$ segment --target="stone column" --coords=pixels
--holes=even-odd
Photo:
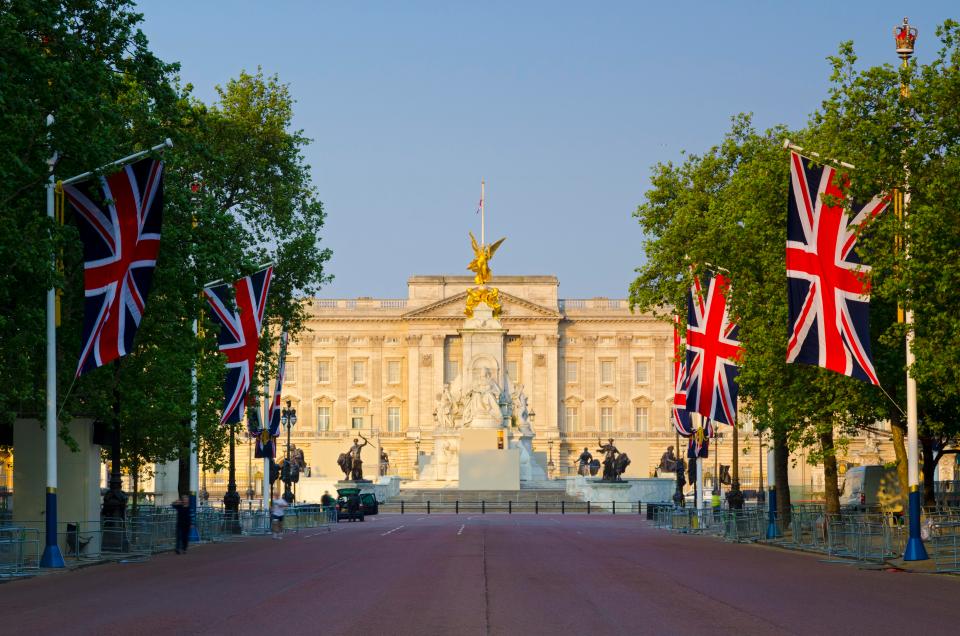
[[[423,409],[420,403],[420,346],[421,336],[417,334],[406,335],[408,373],[407,392],[405,397],[408,408],[408,430],[414,430],[421,427],[421,413]]]
[[[586,335],[582,337],[583,347],[583,354],[581,367],[583,394],[584,400],[581,404],[581,420],[583,424],[583,430],[592,431],[598,431],[597,414],[597,365],[596,346],[598,337],[594,335]]]
[[[336,354],[335,360],[336,368],[336,376],[335,399],[333,415],[334,421],[330,429],[343,431],[350,429],[348,395],[350,382],[349,371],[349,336],[335,336]]]
[[[432,429],[435,425],[432,414],[435,397],[443,389],[446,361],[444,353],[445,335],[431,335],[431,351],[432,369],[431,380],[427,386],[422,389],[421,398],[424,411],[424,419],[427,423],[427,428]],[[462,351],[461,353],[461,375],[463,371]]]
[[[657,398],[665,394],[671,396],[673,395],[673,342],[671,337],[661,336],[656,336],[652,339],[654,352],[654,365],[650,378],[650,389],[653,400],[650,416],[650,430],[672,430],[669,421],[670,414],[666,401]]]
[[[378,334],[368,338],[370,350],[370,380],[371,400],[370,411],[372,428],[381,431],[386,429],[383,404],[383,380],[382,349],[384,338]],[[377,465],[379,465],[379,448],[377,453]]]
[[[541,403],[542,397],[534,389],[534,351],[535,335],[520,335],[522,360],[521,365],[521,381],[525,388],[528,397],[530,408],[539,414],[542,407]]]
[[[629,431],[634,430],[633,411],[633,403],[631,399],[635,386],[633,362],[630,352],[633,339],[632,335],[626,334],[617,334],[618,354],[618,374],[616,392],[618,399],[618,425],[623,429]]]
[[[547,434],[547,438],[554,439],[559,433],[559,419],[558,415],[559,399],[558,395],[559,385],[559,374],[558,367],[559,353],[558,348],[560,339],[558,335],[551,334],[546,337],[548,347],[547,351],[546,380],[546,403],[541,407],[543,411],[537,410],[537,422],[538,432],[542,431]]]

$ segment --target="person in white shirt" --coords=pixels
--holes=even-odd
[[[282,497],[277,497],[272,500],[270,513],[272,534],[274,539],[282,539],[284,514],[288,504]]]

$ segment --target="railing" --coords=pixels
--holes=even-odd
[[[315,299],[311,300],[313,308],[318,309],[401,309],[408,307],[408,299],[383,299],[360,298],[356,299]]]
[[[620,309],[625,307],[625,301],[622,299],[614,299],[599,297],[600,298],[582,299],[558,299],[558,309],[562,312],[572,309]]]
[[[380,504],[380,512],[407,514],[610,514],[624,514],[643,515],[647,510],[649,505],[639,501],[627,502],[604,501],[600,502],[566,501],[543,501],[483,500],[462,501],[458,500],[436,501],[393,501]]]

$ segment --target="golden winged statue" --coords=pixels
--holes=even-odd
[[[469,233],[474,254],[474,259],[468,264],[467,269],[475,273],[474,281],[478,285],[484,285],[491,279],[492,274],[489,263],[496,251],[506,238],[504,237],[490,245],[479,245],[471,231]]]

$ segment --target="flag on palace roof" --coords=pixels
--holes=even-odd
[[[790,324],[787,363],[803,363],[821,367],[877,385],[879,381],[872,362],[869,326],[870,267],[863,265],[855,249],[859,229],[888,206],[888,198],[876,197],[866,205],[854,206],[855,216],[851,219],[844,206],[845,196],[836,170],[829,166],[811,166],[805,158],[796,153],[791,153],[791,185],[789,195],[786,252]]]

